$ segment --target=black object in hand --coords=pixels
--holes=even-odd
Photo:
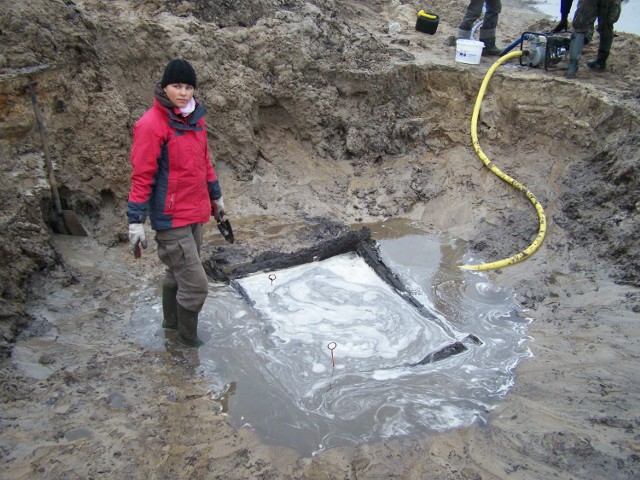
[[[233,245],[234,242],[234,236],[232,228],[229,220],[220,218],[221,217],[216,217],[218,228],[221,234],[222,234],[226,241]]]

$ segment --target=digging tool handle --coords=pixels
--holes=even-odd
[[[36,82],[29,82],[28,85],[29,90],[34,109],[37,124],[43,146],[48,177],[51,189],[51,193],[53,200],[56,212],[60,216],[62,213],[62,207],[57,188],[57,183],[54,174],[53,167],[50,155],[48,140],[47,136],[38,104],[35,89]]]

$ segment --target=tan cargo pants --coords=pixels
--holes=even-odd
[[[208,293],[208,280],[200,258],[200,249],[202,241],[202,224],[193,224],[188,226],[165,230],[157,231],[155,239],[158,245],[158,257],[166,267],[163,286],[170,288],[177,289],[177,301],[184,308],[193,312],[200,312]]]

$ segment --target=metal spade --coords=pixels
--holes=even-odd
[[[49,146],[46,132],[43,123],[34,88],[37,82],[29,82],[27,86],[29,90],[43,147],[48,177],[51,190],[51,194],[54,206],[54,211],[51,216],[50,220],[50,224],[55,233],[78,236],[87,236],[87,233],[76,214],[70,210],[63,210],[57,187],[57,183],[55,178],[49,150]]]

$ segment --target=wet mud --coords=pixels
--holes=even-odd
[[[529,201],[485,169],[470,144],[469,125],[474,100],[492,59],[483,58],[480,65],[459,65],[451,41],[468,2],[437,0],[430,5],[441,17],[436,35],[415,32],[415,12],[426,6],[410,1],[240,2],[231,9],[225,2],[11,1],[0,3],[0,201],[0,250],[5,263],[0,271],[1,478],[224,478],[583,479],[638,478],[640,470],[640,386],[636,361],[640,352],[639,136],[639,37],[620,32],[603,75],[582,67],[574,81],[564,79],[565,62],[547,71],[511,63],[500,67],[490,82],[479,119],[479,142],[489,158],[532,191],[547,213],[548,231],[540,250],[522,263],[495,271],[463,274],[459,265],[499,260],[525,249],[539,227]],[[316,438],[279,419],[289,413],[257,379],[268,377],[267,364],[252,357],[279,325],[266,330],[242,296],[217,278],[317,247],[365,226],[379,245],[382,262],[429,313],[456,326],[453,355],[412,369],[435,369],[422,383],[452,399],[466,383],[436,371],[452,365],[472,379],[471,360],[505,361],[497,382],[478,401],[467,421],[395,435],[371,431],[369,420],[352,428],[349,439],[318,450]],[[200,100],[207,106],[210,142],[236,241],[229,245],[212,222],[207,227],[202,257],[213,282],[201,326],[206,345],[199,351],[181,349],[160,327],[159,280],[163,274],[152,239],[137,261],[126,242],[125,217],[131,125],[149,105],[153,83],[169,57],[185,55],[198,67]],[[82,238],[54,234],[47,223],[52,200],[33,108],[23,86],[36,79],[63,209],[75,212],[90,235]],[[555,23],[520,1],[504,1],[497,42],[506,46],[524,32],[551,29]],[[309,369],[318,378],[329,373],[330,352],[323,343]],[[446,345],[434,345],[399,364],[435,359]],[[389,369],[364,368],[377,383],[395,385]],[[290,432],[305,445],[304,452],[278,439]],[[406,423],[412,428],[431,416],[427,408]],[[597,41],[585,47],[582,63],[596,55]],[[411,414],[411,393],[395,401]],[[304,386],[308,378],[299,374],[291,385]],[[385,419],[395,418],[393,409],[380,409]],[[389,33],[391,22],[400,24],[400,33]],[[254,427],[237,413],[253,415]],[[464,340],[473,333],[484,345]],[[334,352],[340,365],[340,342]]]

